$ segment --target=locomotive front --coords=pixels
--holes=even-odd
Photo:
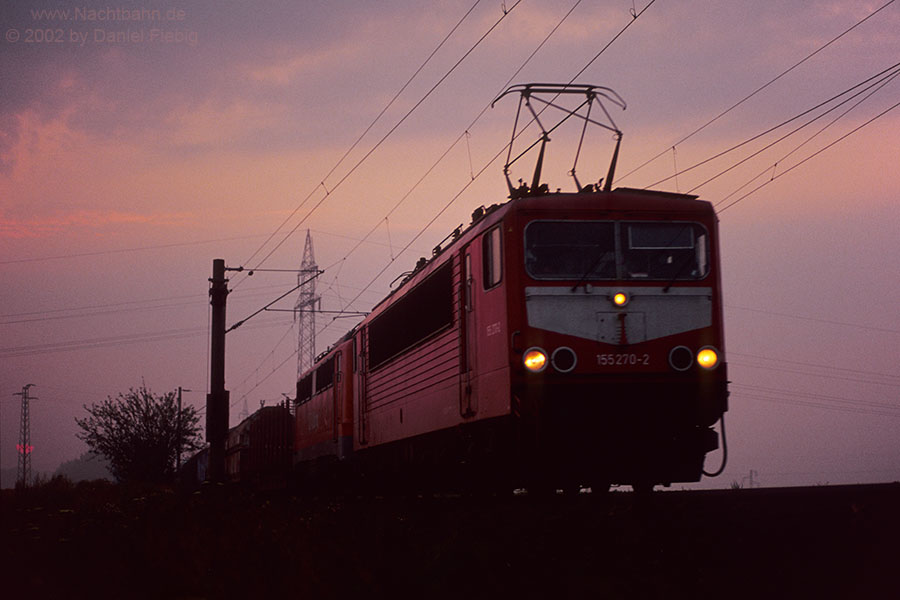
[[[510,293],[511,360],[513,364],[512,401],[521,421],[523,452],[529,472],[554,486],[629,484],[639,487],[700,480],[706,454],[718,447],[718,436],[712,427],[728,407],[716,217],[711,205],[692,196],[621,188],[613,191],[572,194],[551,194],[519,199],[510,218],[516,225],[508,228],[511,269],[519,278]]]

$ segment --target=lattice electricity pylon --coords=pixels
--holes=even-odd
[[[22,402],[19,443],[17,445],[18,458],[17,465],[17,476],[16,485],[23,488],[28,487],[31,477],[31,455],[34,448],[30,443],[30,429],[29,400],[31,399],[28,394],[29,388],[35,384],[28,384],[23,387],[22,392],[13,394],[22,397]]]
[[[315,314],[321,307],[321,298],[316,295],[316,277],[318,273],[318,267],[315,260],[311,234],[308,229],[306,238],[300,272],[298,274],[298,285],[302,283],[294,309],[294,317],[298,324],[297,378],[314,364],[316,353],[316,327]]]

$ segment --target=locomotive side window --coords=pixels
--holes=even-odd
[[[312,395],[312,373],[309,374],[297,381],[297,392],[296,403],[299,404],[308,401]]]
[[[614,223],[595,221],[533,221],[525,229],[525,244],[526,269],[529,275],[537,279],[616,279],[616,240]]]
[[[316,369],[315,391],[318,393],[327,388],[333,385],[334,377],[335,357],[333,356]]]
[[[471,261],[471,255],[466,252],[465,259],[465,310],[470,313],[473,309],[473,281]]]
[[[706,276],[708,270],[706,230],[697,223],[649,223],[623,223],[625,231],[623,247],[623,260],[625,268],[625,277],[633,279],[651,279],[680,280],[700,279]]]
[[[382,313],[373,319],[369,325],[369,354],[370,368],[375,369],[403,351],[451,325],[453,321],[452,261],[448,261]]]
[[[501,227],[495,227],[483,236],[482,243],[483,267],[483,286],[485,290],[489,289],[497,285],[501,281],[502,275],[502,264],[501,231]]]

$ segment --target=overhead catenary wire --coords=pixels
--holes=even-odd
[[[618,178],[618,182],[630,176],[666,154],[672,146],[678,146],[699,133],[773,84],[815,56],[867,21],[892,4],[896,0],[889,1],[860,20],[853,25],[812,52],[758,88],[699,127],[676,141],[654,156]]]
[[[378,228],[383,221],[387,227],[389,218],[399,207],[431,173],[444,159],[490,107],[489,101],[464,131],[461,135],[457,137],[424,174],[398,201],[378,223],[361,239],[340,259],[325,268],[326,271],[337,265],[342,265]],[[577,0],[573,5],[508,80],[506,85],[515,78],[566,20],[583,0]],[[348,308],[366,292],[375,281],[368,284],[350,301],[342,305],[341,312],[346,313]],[[391,259],[388,264],[379,275],[384,272],[397,257],[408,249],[421,236],[417,236],[395,256],[393,249],[393,245],[391,241]],[[471,177],[470,182],[474,182],[477,177],[474,173],[470,173]],[[433,223],[443,211],[428,224]],[[326,328],[332,323],[334,319],[324,327]],[[485,169],[479,170],[479,176]],[[423,234],[428,226],[421,230]],[[443,209],[449,208],[449,204]],[[492,160],[485,168],[494,161]]]
[[[784,364],[790,364],[821,369],[825,369],[830,372],[835,371],[842,371],[853,374],[879,377],[894,380],[896,385],[900,386],[900,375],[896,375],[880,372],[848,368],[818,363],[813,363],[782,358],[755,354],[735,352],[729,352],[729,356],[747,357]],[[820,375],[817,373],[806,373],[799,371],[795,372],[813,375]],[[871,379],[863,381],[871,382]]]
[[[523,0],[517,0],[512,6],[508,8],[498,20],[493,23],[490,27],[456,62],[375,144],[332,186],[331,190],[326,189],[326,193],[295,225],[282,240],[277,243],[258,263],[257,267],[262,264],[278,250],[291,235],[296,232],[299,228],[324,202],[334,192],[391,136],[433,93],[474,51]],[[301,207],[311,197],[312,193],[302,202]]]
[[[861,407],[845,406],[830,404],[795,398],[774,397],[770,395],[765,395],[749,393],[744,391],[739,391],[735,394],[740,398],[747,398],[751,399],[803,407],[809,407],[854,414],[873,415],[897,418],[900,418],[900,412],[894,412]]]
[[[687,173],[739,149],[757,140],[834,102],[843,96],[860,87],[864,88],[834,106],[754,153],[692,188],[686,193],[691,193],[706,184],[714,180],[806,127],[859,96],[873,89],[879,89],[899,73],[900,61],[868,78],[789,118],[751,137],[694,164],[681,170],[676,169],[676,173],[644,186],[644,190],[654,188],[660,184]]]
[[[875,84],[855,94],[821,115],[814,118],[755,153],[693,188],[694,190],[710,182],[751,159],[809,125],[852,100],[867,91],[866,95],[811,136],[795,147],[791,151],[777,159],[771,166],[766,168],[756,176],[720,200],[717,204],[720,204],[760,177],[764,175],[771,169],[770,181],[777,178],[776,170],[779,165],[825,131],[867,100],[900,75],[900,69],[897,69]]]
[[[423,228],[416,235],[411,242],[398,253],[379,273],[376,278],[369,282],[363,289],[368,289],[406,249],[420,237],[471,185],[488,167],[496,161],[510,145],[506,144],[476,173],[470,173],[470,179],[457,194],[453,196]],[[426,171],[414,185],[408,190],[388,213],[389,216],[434,170],[466,135],[489,108],[497,95],[495,94],[491,99],[464,130]],[[563,24],[580,4],[581,0],[577,0],[574,4],[500,89],[502,93],[508,86]],[[656,0],[652,0],[636,15],[596,54],[572,77],[569,83],[573,82],[591,66],[642,14],[654,4]],[[344,306],[350,306],[358,299],[358,295]],[[347,255],[355,251],[359,244],[356,245]],[[544,106],[539,114],[548,107]],[[524,132],[528,124],[520,132]],[[363,239],[367,238],[371,231]]]
[[[875,121],[883,117],[890,112],[900,106],[900,102],[898,102],[863,123],[809,156],[785,170],[780,172],[750,191],[718,210],[720,214],[773,182],[803,165],[817,156],[828,150]],[[721,204],[725,200],[720,200],[715,206]]]
[[[355,297],[341,307],[345,310],[358,300],[390,266],[398,256],[408,250],[415,242],[452,204],[490,165],[494,163],[506,148],[505,146],[476,174],[470,173],[470,182],[448,202],[416,236],[396,255],[392,252],[391,259],[373,280],[363,287]],[[490,107],[489,101],[467,128],[456,139],[412,187],[388,213],[384,218],[379,220],[375,227],[360,240],[344,257],[325,268],[326,271],[338,264],[343,264],[347,257],[359,247],[377,228],[383,220],[387,219],[396,209],[440,163],[464,137],[466,134]],[[577,0],[563,17],[515,72],[501,89],[501,91],[514,79],[574,11],[582,0]],[[610,42],[599,52],[579,71],[579,75],[585,71],[613,42]],[[634,22],[633,18],[612,40],[618,39],[625,30]],[[635,19],[646,11],[656,0],[652,0],[638,15],[632,15]],[[322,327],[320,332],[325,330],[336,321],[334,319]],[[326,189],[326,196],[334,191],[334,187],[330,191]],[[290,357],[281,364],[286,364]],[[573,80],[578,77],[576,74]]]
[[[762,369],[768,372],[779,372],[797,375],[797,374],[840,381],[869,384],[874,385],[900,388],[900,384],[887,381],[875,381],[870,378],[854,377],[817,372],[811,372],[770,365],[758,365],[740,362],[741,361],[730,361],[729,364],[753,369]]]
[[[332,167],[322,179],[321,185],[325,190],[327,197],[330,193],[324,182],[344,161],[399,97],[449,39],[462,23],[471,13],[481,0],[477,0],[422,63],[409,79],[401,87],[372,121],[351,145],[344,154]],[[317,184],[304,199],[288,216],[264,242],[244,263],[249,263],[293,217],[312,196],[319,187]]]
[[[821,318],[767,310],[729,304],[725,304],[725,308],[742,310],[783,317],[810,321],[830,324],[858,328],[872,331],[888,333],[900,333],[900,330],[873,326]]]

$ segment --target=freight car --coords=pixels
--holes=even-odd
[[[278,405],[261,408],[228,431],[226,440],[225,467],[227,480],[232,483],[238,483],[258,489],[269,489],[283,487],[291,469],[291,460],[293,444],[293,418],[287,406]]]
[[[297,382],[294,463],[301,476],[316,472],[326,465],[349,465],[359,478],[388,485],[413,482],[417,486],[527,487],[531,489],[606,489],[612,484],[629,484],[641,488],[700,480],[706,454],[719,446],[714,426],[728,408],[717,218],[711,204],[692,195],[624,188],[610,189],[619,142],[604,186],[577,184],[577,191],[550,193],[540,179],[544,150],[550,129],[542,132],[541,149],[532,185],[512,186],[505,167],[511,198],[505,203],[475,210],[468,228],[458,228],[356,327],[324,355]],[[526,106],[540,93],[584,93],[590,102],[613,92],[593,86],[553,86],[543,84],[518,87]]]

